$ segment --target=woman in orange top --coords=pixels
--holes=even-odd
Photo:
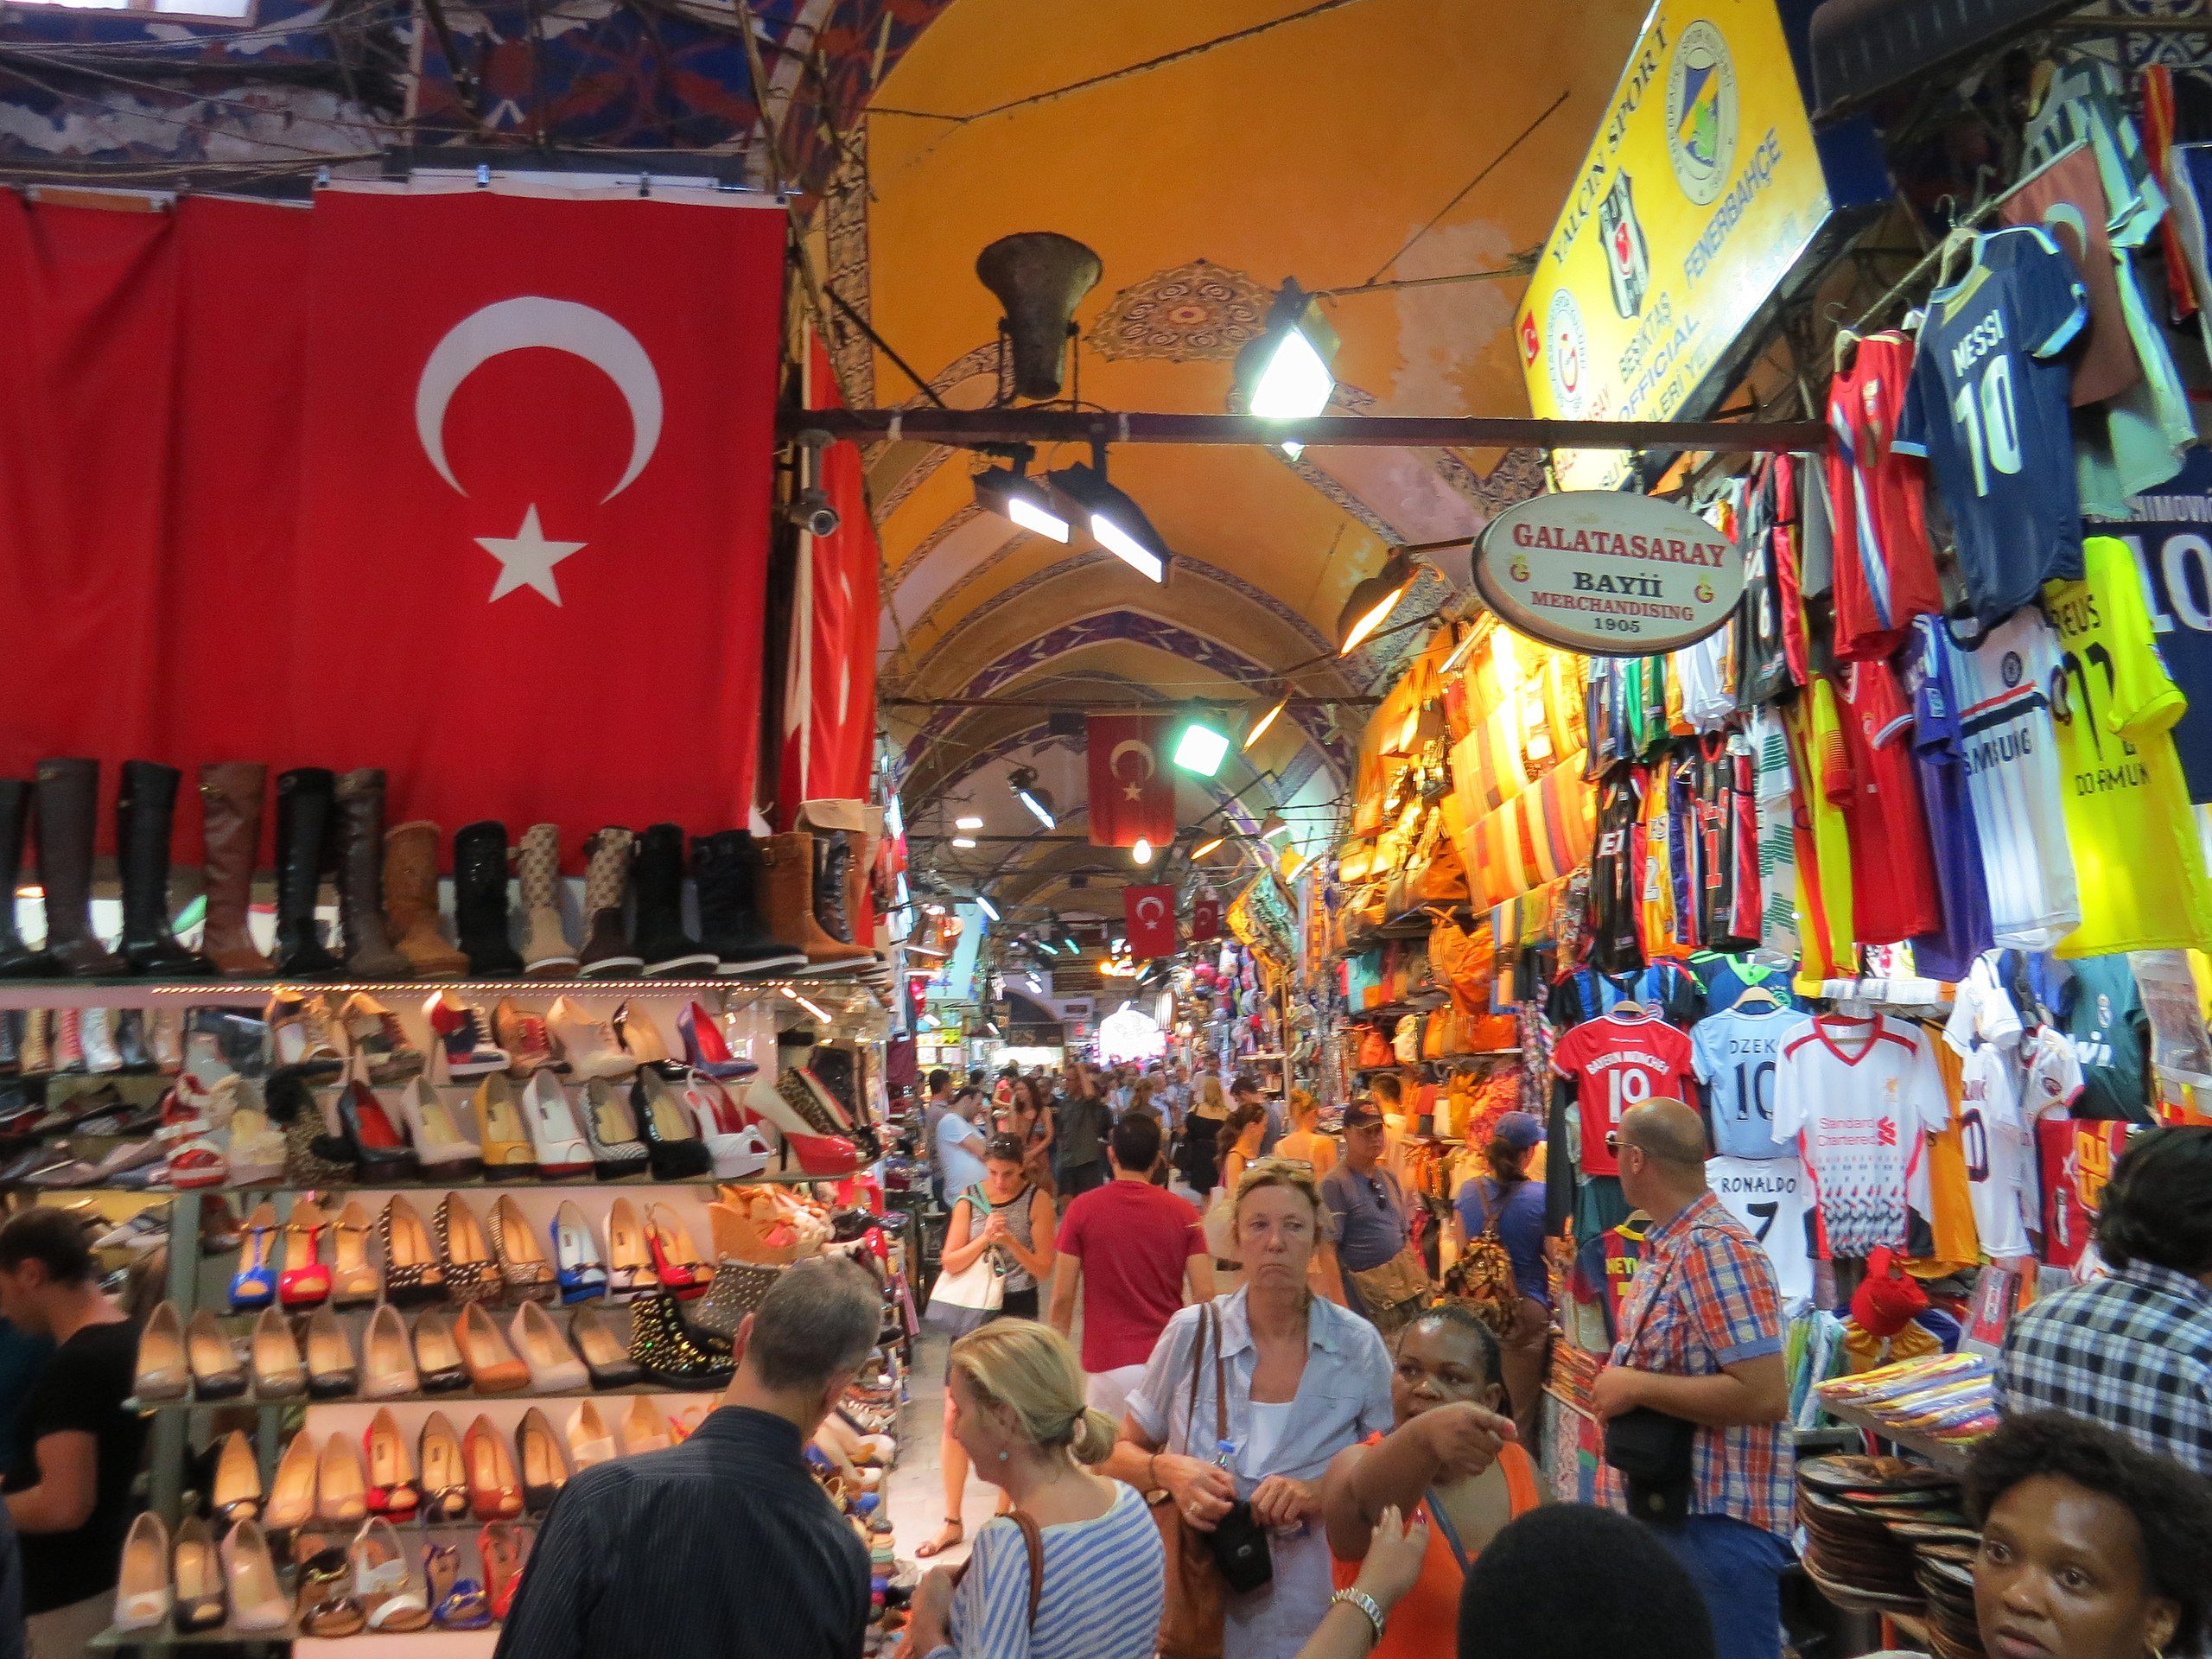
[[[1456,1651],[1459,1608],[1466,1567],[1502,1527],[1543,1502],[1535,1464],[1515,1438],[1512,1418],[1503,1415],[1499,1350],[1491,1332],[1470,1310],[1449,1302],[1431,1309],[1402,1331],[1395,1344],[1393,1396],[1396,1427],[1338,1454],[1325,1477],[1321,1502],[1332,1552],[1334,1585],[1341,1591],[1353,1586],[1381,1516],[1389,1510],[1428,1522],[1428,1541],[1419,1580],[1394,1609],[1373,1659],[1431,1659]]]

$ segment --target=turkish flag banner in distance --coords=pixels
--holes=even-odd
[[[1166,717],[1151,715],[1093,715],[1086,716],[1090,841],[1094,846],[1133,847],[1140,838],[1163,850],[1173,842],[1176,834],[1174,785],[1163,749],[1170,725]]]
[[[699,831],[744,824],[753,800],[784,239],[782,214],[757,206],[480,189],[441,191],[325,189],[310,209],[185,197],[168,213],[130,213],[0,200],[0,609],[19,623],[0,664],[0,775],[25,777],[41,756],[96,755],[110,803],[121,760],[385,768],[392,820],[557,822],[570,865],[591,829],[667,818]],[[188,805],[178,855],[195,847]]]
[[[1175,894],[1173,886],[1159,885],[1124,888],[1126,935],[1132,959],[1139,961],[1174,955],[1179,949]]]
[[[1208,942],[1219,938],[1222,931],[1222,917],[1219,898],[1210,891],[1203,891],[1195,895],[1192,904],[1192,936],[1193,942]]]

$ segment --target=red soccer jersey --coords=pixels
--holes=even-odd
[[[1911,709],[1887,663],[1876,660],[1844,664],[1835,683],[1845,757],[1851,779],[1851,798],[1844,804],[1852,857],[1853,930],[1860,944],[1886,944],[1941,930],[1942,918],[1940,894],[1910,744]]]
[[[1827,412],[1831,433],[1827,465],[1833,526],[1834,643],[1839,658],[1887,658],[1908,638],[1914,615],[1941,613],[1942,595],[1924,524],[1924,471],[1920,461],[1891,450],[1914,364],[1914,344],[1901,334],[1884,332],[1859,341],[1851,367],[1831,384]]]
[[[1691,1042],[1687,1033],[1655,1017],[1615,1013],[1576,1026],[1558,1040],[1553,1056],[1555,1071],[1576,1084],[1580,1119],[1580,1170],[1585,1176],[1618,1176],[1617,1135],[1622,1112],[1646,1098],[1668,1097],[1695,1103]]]

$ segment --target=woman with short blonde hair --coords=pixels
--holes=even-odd
[[[1046,1325],[1008,1320],[963,1337],[950,1350],[947,1386],[952,1406],[950,1429],[986,1481],[1002,1488],[1014,1507],[978,1533],[965,1573],[938,1567],[925,1575],[914,1594],[907,1651],[916,1658],[1024,1651],[1033,1659],[1150,1659],[1165,1604],[1164,1555],[1158,1529],[1136,1491],[1089,1471],[1112,1454],[1118,1433],[1110,1418],[1085,1406],[1084,1375],[1068,1343]]]
[[[1333,1139],[1319,1132],[1319,1103],[1309,1090],[1294,1089],[1289,1097],[1287,1113],[1291,1128],[1279,1141],[1274,1152],[1278,1158],[1307,1166],[1317,1179],[1325,1176],[1337,1164],[1337,1147]]]

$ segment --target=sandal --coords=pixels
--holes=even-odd
[[[957,1516],[945,1518],[944,1526],[936,1537],[917,1548],[914,1553],[918,1559],[929,1559],[958,1545],[964,1541],[964,1522]]]
[[[438,1628],[448,1630],[477,1630],[487,1627],[491,1621],[489,1602],[478,1581],[460,1575],[460,1552],[454,1546],[433,1544],[425,1548],[423,1565],[425,1580],[433,1605],[432,1621]]]

